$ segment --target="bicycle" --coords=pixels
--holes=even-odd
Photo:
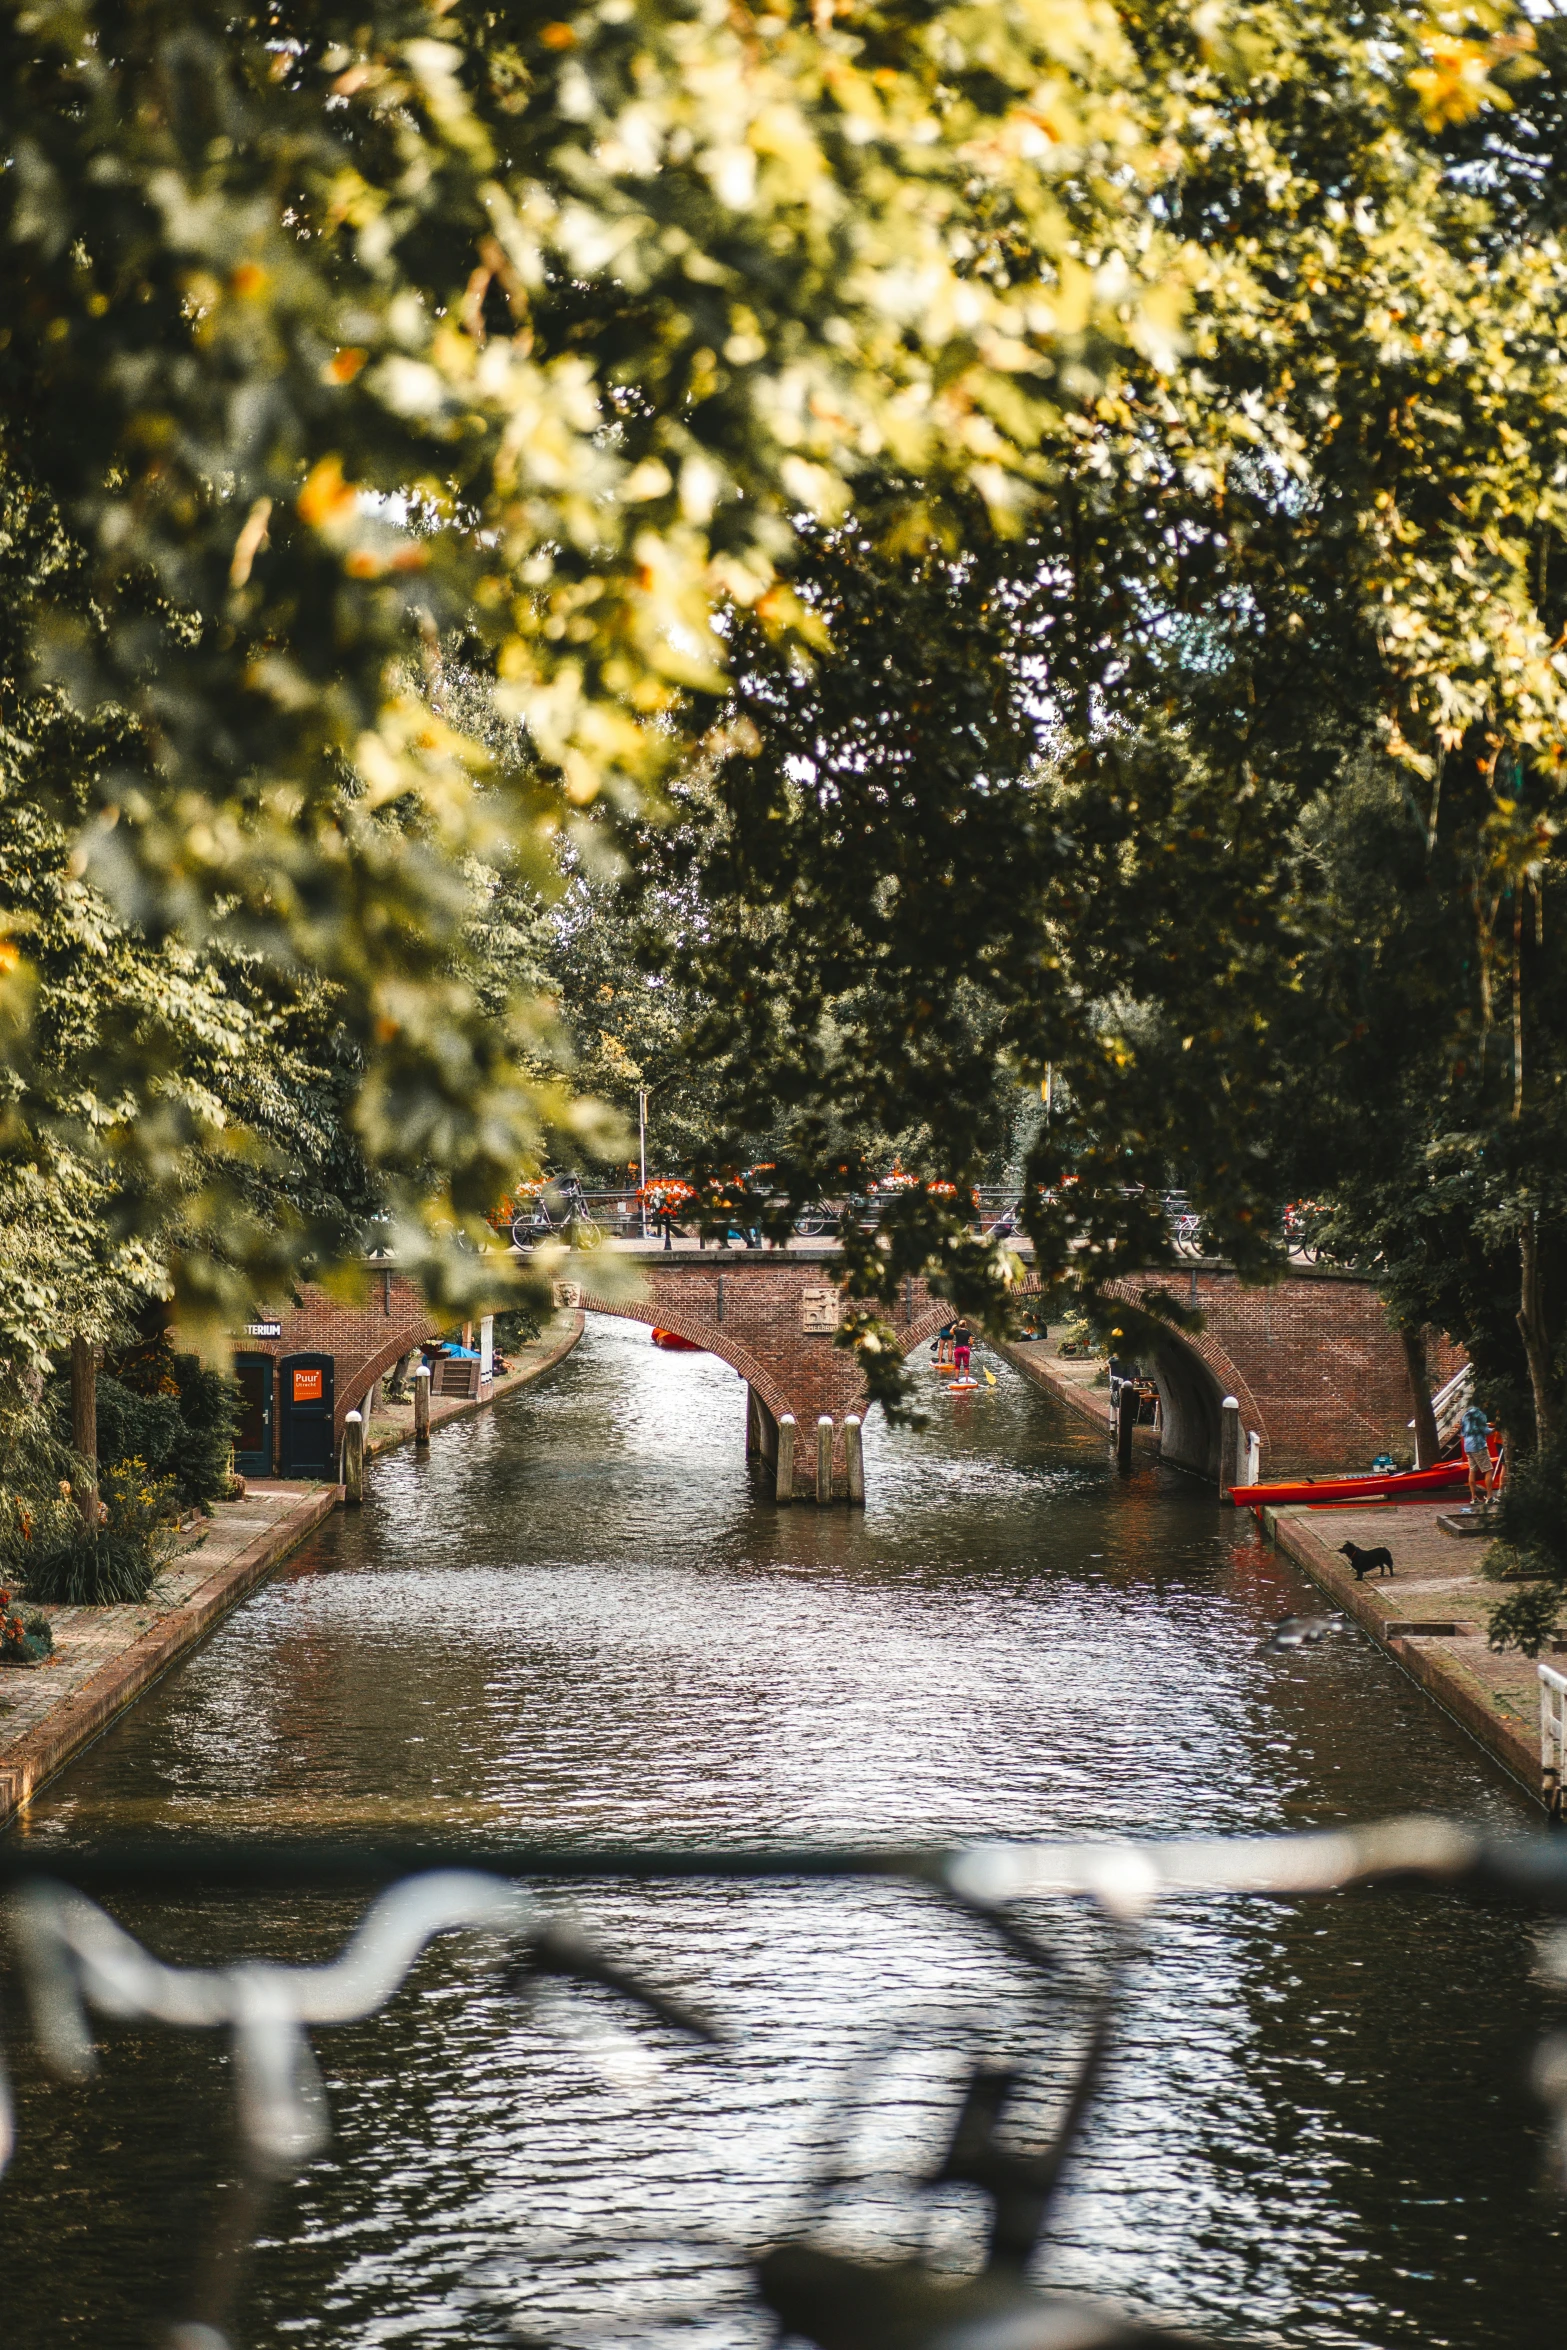
[[[516,1213],[509,1228],[512,1244],[525,1254],[559,1230],[571,1248],[588,1253],[602,1245],[603,1230],[592,1216],[579,1175],[563,1177],[556,1188],[566,1211],[558,1223],[551,1217],[545,1187],[539,1186],[530,1209]]]
[[[1064,2098],[1050,2124],[1027,2118],[1038,2092],[1023,2058],[987,2039],[963,2058],[943,2155],[907,2183],[917,2197],[956,2184],[978,2189],[990,2206],[980,2263],[957,2275],[925,2258],[864,2258],[821,2239],[834,2199],[855,2181],[845,2157],[880,2064],[903,2043],[900,2030],[852,2066],[829,2115],[825,2165],[769,2250],[739,2238],[708,2237],[745,2264],[753,2297],[790,2333],[825,2350],[985,2350],[1004,2340],[1012,2350],[1200,2350],[1199,2337],[1029,2279],[1064,2177],[1105,2084],[1105,2058],[1147,1921],[1161,1900],[1197,1894],[1304,1899],[1357,1887],[1426,1885],[1481,1904],[1521,1902],[1546,1915],[1567,1916],[1567,1841],[1548,1835],[1502,1837],[1426,1815],[1304,1833],[1172,1841],[775,1848],[509,1846],[458,1838],[359,1845],[266,1840],[101,1844],[54,1856],[24,1845],[0,1852],[0,1883],[43,2062],[67,2080],[92,2072],[94,2016],[229,2033],[238,2174],[164,2348],[227,2350],[237,2286],[272,2195],[330,2143],[330,2105],[311,2044],[313,2030],[360,2022],[384,2007],[432,1939],[481,1930],[494,1946],[493,1978],[502,1995],[523,2000],[541,1983],[566,1982],[612,1992],[663,2030],[709,2045],[725,2037],[701,2014],[598,1948],[518,1880],[610,1879],[649,1884],[702,1878],[897,1882],[976,1931],[1021,1968],[1030,2003],[1065,2025],[1067,2000],[1080,2014]],[[375,1900],[336,1960],[299,1967],[262,1960],[194,1967],[158,1960],[93,1899],[150,1892],[210,1897],[214,1889],[371,1891]],[[1049,1934],[1018,1917],[1013,1904],[1046,1896],[1086,1903],[1095,1922],[1089,1972],[1075,1995]],[[1552,2112],[1559,2159],[1567,2115],[1567,2044],[1551,2037],[1538,2050],[1534,2082]],[[9,2150],[10,2101],[0,2068],[0,2169]]]

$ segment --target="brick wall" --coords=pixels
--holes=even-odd
[[[370,1266],[365,1296],[357,1301],[342,1301],[307,1283],[298,1306],[258,1308],[256,1319],[281,1323],[279,1338],[256,1338],[235,1332],[231,1339],[236,1354],[268,1356],[274,1362],[302,1352],[329,1354],[334,1362],[333,1446],[340,1445],[346,1412],[360,1408],[379,1380],[414,1346],[438,1334],[429,1309],[417,1287],[390,1268]],[[281,1415],[274,1371],[273,1446],[276,1467],[281,1439]]]
[[[1164,1340],[1154,1370],[1169,1393],[1165,1418],[1171,1430],[1185,1417],[1203,1433],[1186,1451],[1202,1454],[1211,1430],[1199,1397],[1180,1394],[1183,1355],[1204,1367],[1218,1399],[1233,1392],[1241,1404],[1243,1426],[1262,1438],[1263,1475],[1362,1468],[1379,1452],[1412,1453],[1412,1403],[1402,1349],[1375,1284],[1328,1271],[1302,1268],[1271,1288],[1244,1287],[1231,1272],[1193,1267],[1188,1272],[1112,1285],[1130,1303],[1148,1286],[1162,1286],[1184,1305],[1200,1307],[1205,1326],[1191,1337]],[[1430,1332],[1427,1352],[1433,1386],[1440,1386],[1463,1365],[1462,1352]],[[1216,1475],[1216,1416],[1212,1424],[1212,1458],[1188,1457],[1184,1464]]]

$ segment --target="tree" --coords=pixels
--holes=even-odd
[[[976,512],[948,547],[906,562],[862,495],[854,522],[814,543],[800,586],[832,645],[809,675],[747,639],[734,720],[755,738],[718,759],[707,859],[723,893],[783,916],[765,971],[716,924],[707,977],[714,999],[740,1004],[755,973],[745,1048],[762,1087],[777,1060],[796,1070],[799,1132],[843,1082],[938,1104],[928,1173],[969,1174],[980,1068],[965,1065],[953,1013],[966,985],[987,1005],[986,1038],[1032,1080],[1053,1071],[1057,1114],[1033,1153],[1030,1227],[1046,1267],[1097,1281],[1168,1259],[1157,1189],[1173,1178],[1193,1194],[1225,1252],[1257,1274],[1281,1264],[1278,1213],[1299,1177],[1300,1076],[1346,1043],[1316,992],[1309,816],[1352,798],[1369,761],[1401,780],[1427,834],[1453,824],[1460,883],[1483,913],[1476,971],[1497,985],[1510,948],[1494,934],[1539,884],[1558,799],[1562,258],[1536,207],[1489,196],[1473,164],[1477,124],[1525,102],[1542,137],[1556,117],[1533,93],[1530,26],[1510,13],[1295,7],[1249,16],[1229,50],[1209,50],[1183,10],[1153,3],[1124,15],[1147,85],[1162,89],[1173,161],[1158,210],[1190,256],[1189,362],[1167,375],[1128,359],[1048,436],[1051,487],[1010,542]],[[818,1006],[853,971],[874,1007],[851,1052],[811,1057]],[[922,1243],[960,1242],[927,1200]],[[886,1295],[891,1266],[865,1263],[867,1290]],[[994,1267],[974,1259],[975,1305],[994,1284]]]
[[[743,610],[783,640],[810,630],[785,577],[801,512],[838,513],[888,451],[911,482],[901,526],[918,541],[955,486],[1010,514],[1037,479],[1040,424],[1112,342],[1166,343],[1180,295],[1133,199],[1155,161],[1133,58],[1108,6],[1003,13],[972,5],[728,16],[645,5],[514,24],[486,9],[400,0],[236,14],[207,0],[143,0],[113,9],[47,0],[0,25],[5,174],[0,183],[0,457],[16,498],[43,515],[59,546],[28,578],[13,696],[40,680],[75,751],[42,804],[75,834],[87,876],[152,952],[245,959],[269,993],[306,972],[329,992],[346,1115],[406,1262],[451,1304],[494,1275],[449,1245],[546,1145],[557,1102],[463,967],[476,864],[547,896],[588,809],[643,806],[724,692],[723,612]],[[167,1256],[183,1307],[223,1315],[286,1257],[311,1262],[314,1234],[235,1213],[214,1123],[190,1103],[190,1149],[166,1150],[159,1084],[140,1039],[104,1042],[122,1218],[135,1243]],[[528,754],[503,758],[438,707],[417,654],[456,635],[501,687]],[[1095,272],[1078,261],[1054,179],[1068,170],[1120,258]],[[20,959],[10,1017],[27,1019]],[[170,1244],[176,1208],[197,1243]]]

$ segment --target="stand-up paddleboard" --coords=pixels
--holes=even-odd
[[[952,1394],[975,1391],[979,1388],[980,1382],[972,1377],[954,1378],[946,1392]]]

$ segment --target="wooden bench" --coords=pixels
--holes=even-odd
[[[432,1385],[435,1395],[442,1398],[477,1398],[480,1391],[480,1364],[478,1360],[442,1358],[436,1364]]]

